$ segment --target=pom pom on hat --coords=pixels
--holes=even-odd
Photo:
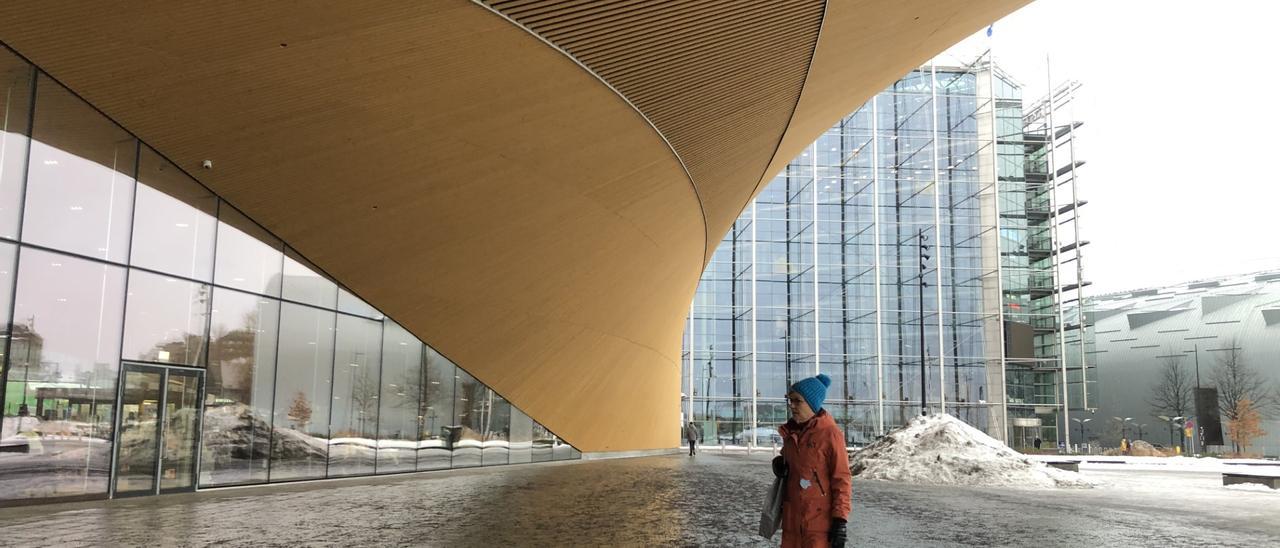
[[[809,405],[809,406],[815,413],[821,410],[826,397],[827,389],[831,383],[829,376],[820,373],[816,376],[800,380],[792,385],[790,390],[799,393]]]

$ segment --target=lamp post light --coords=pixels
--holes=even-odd
[[[1122,438],[1127,439],[1127,422],[1134,420],[1130,417],[1126,417],[1122,419],[1121,417],[1113,417],[1114,420],[1120,421],[1122,428]]]
[[[1170,417],[1161,415],[1158,418],[1168,423],[1169,427],[1169,444],[1172,448],[1174,442],[1173,433],[1175,428],[1180,431],[1185,417],[1181,416]],[[1182,445],[1181,440],[1183,436],[1179,435],[1179,448]]]
[[[1090,422],[1093,418],[1088,418],[1082,420],[1078,418],[1072,418],[1071,420],[1077,423],[1079,427],[1080,431],[1080,440],[1083,442],[1087,442],[1087,438],[1085,435],[1085,423]]]

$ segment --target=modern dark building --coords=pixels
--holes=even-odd
[[[1089,299],[1088,314],[1096,330],[1096,361],[1100,367],[1100,381],[1106,388],[1097,401],[1098,411],[1089,425],[1090,436],[1110,445],[1116,445],[1122,435],[1171,447],[1183,445],[1185,451],[1225,451],[1230,447],[1202,447],[1198,439],[1197,412],[1191,390],[1195,386],[1219,388],[1220,405],[1245,397],[1272,394],[1280,398],[1280,271],[1266,271],[1194,281],[1175,285],[1104,294]],[[1267,434],[1255,440],[1249,452],[1272,456],[1280,455],[1280,423],[1273,409],[1264,409],[1262,429]],[[1229,393],[1233,389],[1219,386],[1218,373],[1230,362],[1246,369],[1260,382],[1256,391]],[[1179,370],[1183,408],[1161,407],[1161,403],[1175,401],[1157,397],[1166,371],[1171,368]],[[1230,441],[1225,409],[1220,409],[1225,441]],[[1191,439],[1178,431],[1189,425],[1192,432]]]

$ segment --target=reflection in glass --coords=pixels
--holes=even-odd
[[[328,448],[332,369],[334,354],[334,313],[300,305],[282,303],[281,322],[274,403],[270,481],[319,478],[325,477]]]
[[[493,390],[485,388],[486,397],[482,410],[481,424],[483,428],[482,466],[504,465],[509,463],[509,447],[511,412],[511,406],[507,401],[496,394]]]
[[[509,460],[510,464],[528,463],[532,461],[533,431],[533,422],[530,417],[512,405],[511,412],[509,443]]]
[[[338,311],[376,319],[381,319],[385,316],[379,311],[351,293],[344,288],[339,288],[338,307]]]
[[[111,451],[125,277],[123,268],[24,247],[21,252],[17,284],[10,366],[6,391],[5,429],[14,433],[4,438],[6,451],[0,451],[0,499],[106,494]]]
[[[335,309],[337,298],[337,287],[335,283],[319,274],[316,268],[291,249],[286,249],[283,271],[283,298],[285,299],[330,309]]]
[[[332,477],[373,473],[376,458],[382,322],[363,319],[339,314],[337,321],[337,335],[334,362],[334,379],[329,431],[330,437],[328,476]]]
[[[454,424],[455,382],[459,369],[450,361],[428,346],[424,346],[424,352],[427,365],[426,382],[421,386],[422,402],[422,426],[418,445],[417,470],[426,470],[447,468],[451,467],[451,443],[454,430],[450,425]]]
[[[206,329],[211,286],[137,270],[130,272],[123,355],[127,359],[203,367],[205,362]]]
[[[168,373],[164,409],[161,419],[163,423],[162,436],[162,454],[160,474],[160,487],[161,491],[185,490],[193,487],[199,412],[199,380],[196,372],[171,369]]]
[[[25,241],[114,262],[125,262],[129,242],[137,149],[136,140],[55,82],[41,75],[37,87],[37,104],[33,125],[22,237]]]
[[[149,147],[142,146],[139,160],[139,183],[137,190],[130,264],[136,266],[208,282],[212,279],[214,237],[217,226],[216,216],[217,200],[211,193]]]
[[[32,67],[0,45],[0,237],[16,239],[18,232],[23,183],[25,179],[29,141],[29,116],[31,105]]]
[[[278,301],[216,287],[211,317],[210,343],[206,382],[200,484],[204,486],[266,482],[268,475],[268,462],[271,433],[277,332],[280,310]]]
[[[556,442],[554,435],[539,423],[535,421],[533,425],[532,458],[531,462],[544,462],[553,460],[553,448]]]
[[[152,493],[155,488],[159,431],[157,427],[160,411],[162,371],[149,369],[125,371],[123,398],[121,402],[120,444],[116,468],[116,490],[117,494]]]
[[[468,373],[459,368],[455,373],[454,416],[452,423],[448,426],[453,468],[473,467],[481,464],[482,431],[480,406],[487,398],[487,388]]]
[[[224,204],[219,210],[220,221],[217,237],[217,260],[215,266],[215,283],[251,292],[278,297],[281,291],[280,287],[282,270],[282,244],[262,228],[234,209]]]
[[[3,342],[9,338],[11,328],[9,318],[13,285],[15,276],[15,266],[17,251],[17,246],[0,241],[0,380],[4,379],[4,373],[9,363],[5,356],[6,346]],[[4,396],[5,392],[4,386],[0,382],[0,404],[4,405],[0,412],[0,417],[5,417],[0,426],[0,440],[8,439],[14,432],[16,421],[9,418],[16,416],[16,403],[11,404]],[[12,344],[14,350],[21,351],[29,341],[24,330],[19,329],[14,331],[15,337]]]
[[[381,393],[379,399],[377,455],[376,473],[385,473],[415,470],[417,439],[419,428],[419,417],[423,415],[421,404],[422,385],[427,382],[426,371],[422,366],[423,346],[414,336],[397,324],[388,320],[384,325],[381,382]]]

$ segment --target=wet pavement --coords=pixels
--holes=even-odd
[[[705,452],[697,457],[671,456],[529,465],[205,491],[200,493],[98,502],[35,506],[0,510],[0,545],[227,546],[311,546],[382,545],[483,546],[650,545],[777,546],[754,535],[760,503],[770,478],[768,455],[720,455]],[[1142,476],[1108,471],[1093,476],[1117,481],[1113,487],[1085,490],[1030,490],[916,486],[855,480],[850,537],[852,546],[1265,546],[1280,543],[1280,493],[1214,491],[1211,475],[1191,476],[1195,489],[1169,488],[1183,479],[1155,478],[1161,489],[1143,490]]]

